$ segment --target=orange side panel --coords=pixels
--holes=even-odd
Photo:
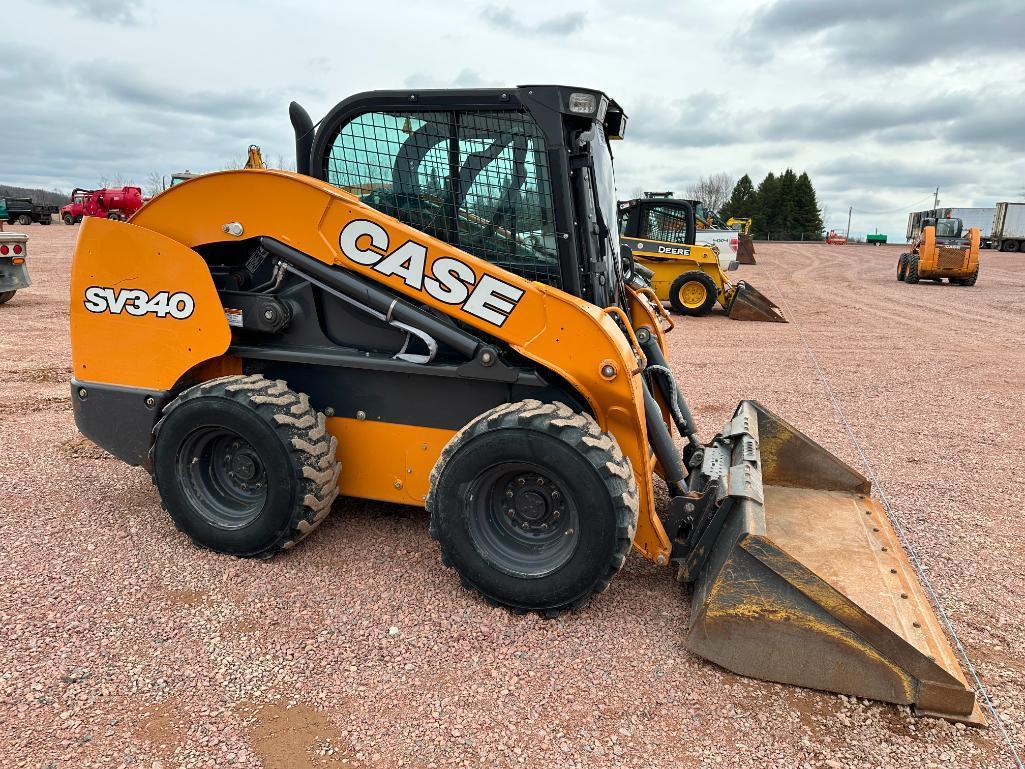
[[[71,275],[71,339],[74,376],[77,380],[161,390],[170,389],[183,373],[208,359],[223,355],[230,342],[230,330],[205,261],[192,249],[151,230],[97,217],[87,217],[82,225]]]
[[[430,473],[442,450],[456,431],[345,418],[328,418],[327,423],[328,431],[338,439],[337,457],[342,462],[342,472],[339,478],[339,490],[342,495],[423,507],[428,493]]]

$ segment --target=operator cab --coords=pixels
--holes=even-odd
[[[627,120],[621,108],[603,92],[542,84],[515,88],[368,92],[340,102],[315,129],[308,114],[295,102],[290,110],[297,146],[297,170],[334,185],[406,224],[527,279],[554,286],[603,307],[624,303],[624,269],[616,224],[616,196],[610,140],[622,138]]]
[[[949,239],[961,238],[963,233],[963,221],[959,218],[935,218],[927,217],[922,220],[922,228],[931,226],[935,227],[935,235],[938,241]]]

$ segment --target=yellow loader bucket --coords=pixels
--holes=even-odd
[[[687,574],[688,563],[681,564],[681,577],[695,583],[688,648],[734,673],[762,679],[913,706],[918,713],[982,725],[985,721],[920,583],[884,511],[871,499],[869,481],[756,401],[743,401],[722,436],[735,436],[725,486],[736,499],[711,537],[710,550],[698,574]]]
[[[733,288],[732,297],[727,293],[728,299],[725,308],[729,317],[736,320],[774,322],[787,322],[779,308],[763,294],[744,281],[739,281]]]

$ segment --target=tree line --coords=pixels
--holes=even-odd
[[[770,171],[756,189],[749,175],[742,176],[734,186],[731,194],[719,213],[724,220],[730,217],[749,217],[753,219],[751,233],[756,238],[777,240],[821,240],[823,236],[822,212],[818,205],[815,190],[806,171],[797,176],[792,169],[788,168],[777,176]]]

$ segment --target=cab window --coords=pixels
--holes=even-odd
[[[644,219],[645,231],[645,237],[655,240],[677,243],[686,242],[687,226],[687,217],[684,210],[677,207],[661,205],[647,206]]]
[[[361,114],[339,129],[326,159],[326,181],[359,197],[363,202],[409,225],[523,277],[555,286],[561,286],[551,181],[542,132],[527,113],[511,111],[449,112],[378,112]]]

